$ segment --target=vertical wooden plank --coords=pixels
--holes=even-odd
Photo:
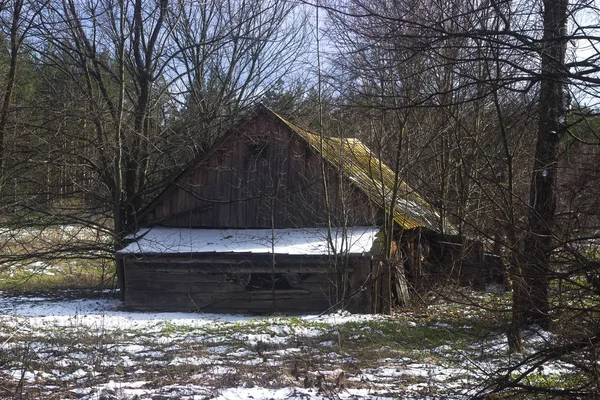
[[[116,270],[117,276],[120,292],[120,300],[125,300],[126,273],[126,263],[127,257],[118,255],[116,258]]]
[[[391,298],[391,272],[389,263],[385,262],[381,262],[382,269],[381,278],[381,285],[382,289],[381,294],[381,311],[383,314],[387,314],[391,313],[391,307],[392,303]]]
[[[390,269],[386,262],[378,260],[374,260],[372,270],[372,297],[371,295],[372,312],[377,313],[390,313],[391,309],[391,293],[390,289],[391,285]]]
[[[372,259],[369,258],[353,259],[350,264],[353,270],[349,274],[350,289],[353,294],[349,306],[350,312],[367,313],[371,312],[372,301],[369,289]]]

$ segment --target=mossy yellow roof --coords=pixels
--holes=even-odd
[[[345,176],[359,189],[368,195],[372,201],[387,212],[391,209],[390,205],[396,181],[395,173],[371,152],[369,148],[356,138],[348,138],[322,137],[296,126],[272,111],[275,116],[302,138],[328,162]],[[394,211],[394,221],[405,229],[410,229],[422,227],[436,231],[440,231],[440,214],[405,182],[398,182],[398,189]],[[451,234],[456,233],[456,229],[445,220],[443,232]]]

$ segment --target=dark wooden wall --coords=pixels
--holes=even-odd
[[[468,285],[476,289],[484,289],[487,283],[503,283],[505,267],[499,256],[493,254],[485,253],[483,243],[455,235],[446,235],[424,229],[419,228],[403,232],[400,245],[403,253],[404,268],[412,287],[419,291],[430,290],[433,286],[448,283]]]
[[[209,154],[207,158],[187,174],[159,200],[141,222],[142,225],[159,225],[171,227],[241,228],[273,228],[324,226],[328,223],[321,169],[321,157],[306,143],[282,123],[268,116],[256,118],[240,132],[232,135]],[[366,195],[354,188],[327,165],[327,177],[332,223],[341,226],[372,225],[377,219],[378,208],[373,206]]]
[[[224,312],[229,313],[270,313],[277,312],[294,313],[323,312],[332,307],[336,308],[339,283],[338,275],[334,268],[328,266],[326,258],[281,256],[274,266],[264,256],[199,254],[194,256],[147,256],[141,259],[131,255],[124,256],[126,285],[125,307],[133,310]],[[348,278],[347,283],[345,308],[357,312],[372,312],[371,267],[369,258],[358,257],[348,261],[346,269]],[[272,273],[301,275],[301,280],[289,288],[272,290],[248,290],[243,277],[253,274],[267,274]],[[379,289],[376,294],[380,296]]]

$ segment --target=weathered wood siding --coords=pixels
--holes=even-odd
[[[204,161],[181,178],[168,194],[162,197],[143,220],[142,225],[159,225],[171,227],[240,228],[273,228],[326,226],[328,209],[331,214],[333,225],[371,225],[376,221],[378,209],[373,206],[366,195],[354,188],[327,165],[327,185],[330,204],[326,207],[320,156],[300,138],[279,122],[271,118],[258,117],[238,134],[234,134],[211,152]]]
[[[141,218],[138,225],[190,228],[220,228],[237,229],[314,227],[323,226],[369,226],[381,220],[381,210],[372,203],[366,194],[356,188],[328,163],[323,164],[320,155],[300,137],[276,119],[259,115],[210,151],[198,165],[187,171],[156,200]],[[347,309],[359,312],[379,312],[389,284],[383,284],[378,267],[374,269],[369,257],[351,257],[345,260],[343,268],[335,268],[327,257],[278,255],[274,266],[269,255],[252,254],[196,253],[197,254],[141,255],[120,256],[120,262],[124,267],[124,301],[127,308],[137,310],[169,310],[210,312],[293,313],[321,312],[341,304]],[[254,286],[260,279],[285,277],[284,282],[291,282],[286,273],[300,278],[285,287]]]
[[[471,286],[476,289],[484,289],[487,283],[503,283],[505,266],[498,255],[485,253],[484,246],[482,242],[455,235],[447,235],[419,228],[403,232],[401,245],[406,275],[412,286],[418,291],[430,290],[435,285],[448,282]]]
[[[264,257],[215,255],[200,254],[192,257],[148,256],[141,258],[129,255],[124,257],[126,285],[125,307],[132,310],[191,311],[240,313],[268,313],[277,312],[296,313],[321,312],[326,310],[337,303],[338,275],[334,269],[328,266],[326,260],[302,257],[282,257],[273,267]],[[365,312],[372,311],[369,290],[361,291],[358,285],[365,285],[368,290],[370,273],[369,260],[364,258],[358,258],[350,261],[346,269],[350,278],[346,293],[355,295],[348,298],[347,302],[351,310]],[[256,290],[248,290],[245,279],[252,274],[290,274],[302,278],[287,289]]]

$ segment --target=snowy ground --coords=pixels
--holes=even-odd
[[[406,399],[465,398],[479,390],[492,372],[511,361],[507,356],[504,335],[480,326],[475,311],[462,307],[452,309],[452,324],[447,320],[445,307],[431,307],[425,312],[386,316],[340,314],[292,317],[259,317],[187,313],[139,313],[122,311],[120,302],[107,294],[90,298],[68,293],[57,296],[32,297],[0,295],[0,397],[44,399],[287,399],[291,398],[310,399],[401,398]],[[549,367],[546,373],[560,373]],[[543,334],[536,341],[546,340]]]

